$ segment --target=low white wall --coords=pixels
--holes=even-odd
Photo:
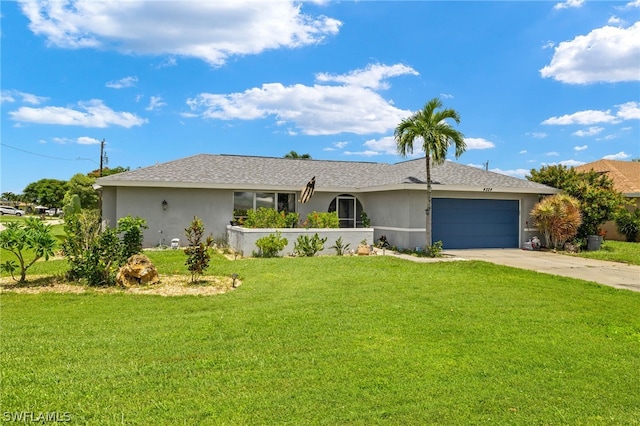
[[[338,238],[342,238],[343,245],[349,244],[349,250],[356,250],[361,241],[366,239],[368,246],[375,243],[373,239],[374,232],[374,228],[312,228],[308,229],[298,228],[246,228],[238,226],[227,225],[227,241],[231,248],[239,252],[244,256],[251,256],[254,251],[259,251],[255,243],[258,239],[280,231],[282,237],[286,238],[288,241],[287,245],[281,253],[284,256],[293,254],[294,249],[294,245],[299,235],[306,235],[310,237],[317,233],[320,238],[328,238],[324,245],[324,249],[318,254],[335,254],[335,250],[330,248],[334,246],[335,242]]]

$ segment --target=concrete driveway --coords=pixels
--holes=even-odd
[[[464,250],[445,250],[445,254],[458,259],[478,260],[556,275],[580,279],[594,282],[617,288],[640,292],[640,266],[589,259],[549,252],[531,251],[516,249],[466,249]]]

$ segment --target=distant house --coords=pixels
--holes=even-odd
[[[195,215],[202,219],[207,231],[218,237],[224,237],[229,223],[249,209],[269,207],[298,212],[302,218],[312,211],[337,211],[342,227],[361,227],[361,212],[367,212],[376,239],[385,234],[390,244],[402,248],[424,246],[425,232],[426,185],[425,159],[421,158],[392,164],[364,162],[309,160],[246,156],[202,154],[97,179],[102,191],[103,218],[113,225],[119,218],[129,215],[146,218],[149,227],[143,236],[146,247],[167,244],[176,237],[185,245],[184,230]],[[462,248],[508,248],[519,247],[537,233],[529,213],[541,195],[557,193],[557,189],[536,183],[451,162],[432,167],[433,205],[433,241],[442,241],[445,249]],[[309,202],[303,204],[298,201],[302,190],[312,177],[316,177],[315,191]]]
[[[587,172],[592,170],[601,173],[605,173],[613,182],[615,189],[634,202],[636,208],[640,208],[640,162],[609,160],[604,159],[574,167],[575,171]],[[625,241],[625,236],[617,232],[616,224],[611,220],[602,226],[603,231],[606,231],[606,238],[621,241]]]

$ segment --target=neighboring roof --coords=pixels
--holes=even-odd
[[[421,158],[393,164],[382,163],[292,159],[269,157],[200,154],[194,156],[135,170],[99,178],[96,183],[102,186],[186,187],[199,188],[268,189],[294,190],[303,187],[312,177],[316,176],[316,191],[329,191],[344,190],[365,191],[396,189],[426,183],[425,158]],[[432,181],[434,190],[443,189],[460,190],[464,187],[508,188],[515,192],[552,193],[559,191],[545,185],[448,161],[432,168]]]
[[[573,168],[578,171],[585,172],[592,170],[597,172],[606,173],[609,178],[613,181],[615,189],[628,196],[636,197],[640,197],[640,162],[609,160],[600,160],[575,167]]]

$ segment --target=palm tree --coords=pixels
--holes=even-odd
[[[404,157],[413,152],[415,140],[422,140],[422,149],[425,153],[427,193],[426,218],[426,250],[432,246],[432,200],[431,167],[432,163],[436,165],[443,164],[446,159],[448,149],[451,145],[455,145],[455,157],[457,158],[467,149],[463,134],[451,127],[446,120],[452,118],[458,125],[460,121],[459,113],[452,109],[439,109],[443,106],[440,98],[434,98],[428,102],[422,110],[403,120],[395,129],[394,136],[397,147],[397,152]]]
[[[293,151],[291,151],[283,156],[284,158],[293,159],[312,159],[312,157],[307,153],[303,154],[299,154],[295,151],[291,150]]]

